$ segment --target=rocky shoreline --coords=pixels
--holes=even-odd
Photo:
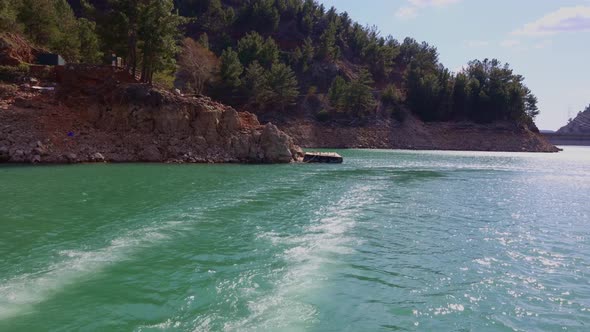
[[[196,163],[287,163],[302,160],[303,151],[294,144],[291,138],[272,124],[261,125],[254,114],[240,112],[205,97],[185,97],[139,84],[118,84],[96,87],[92,95],[81,94],[66,87],[57,91],[55,95],[43,94],[20,95],[5,102],[0,112],[0,162],[19,163],[145,162]]]
[[[410,115],[402,123],[393,119],[377,121],[372,123],[359,126],[350,126],[338,124],[328,124],[310,120],[297,120],[278,123],[279,127],[294,139],[295,143],[305,148],[356,148],[379,149],[435,150],[480,151],[515,152],[556,152],[560,151],[543,136],[537,130],[507,122],[498,122],[490,124],[478,124],[470,122],[443,122],[425,123]]]
[[[425,123],[410,115],[402,122],[391,118],[358,125],[326,123],[304,117],[280,118],[262,125],[255,114],[239,111],[202,96],[186,96],[141,84],[134,83],[127,73],[112,67],[65,66],[55,71],[55,90],[34,91],[24,85],[0,99],[0,162],[46,164],[102,162],[229,163],[286,163],[302,161],[304,154],[300,146],[308,148],[364,148],[397,149],[556,152],[556,148],[534,129],[506,122],[483,125],[471,123]]]
[[[540,135],[526,128],[521,128],[509,123],[498,123],[491,125],[481,125],[470,123],[423,123],[416,119],[408,119],[402,123],[394,121],[385,121],[363,126],[346,126],[319,123],[315,121],[295,120],[275,125],[271,123],[262,126],[256,116],[247,112],[240,112],[205,97],[184,97],[138,84],[122,84],[114,86],[96,88],[96,94],[88,95],[60,90],[53,96],[46,94],[22,94],[11,100],[3,100],[4,105],[0,112],[0,162],[9,163],[59,164],[66,163],[115,162],[219,163],[285,163],[301,161],[303,156],[300,146],[308,148],[355,148],[537,152],[558,152],[557,148]]]

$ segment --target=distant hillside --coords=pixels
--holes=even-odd
[[[590,104],[583,112],[579,112],[577,116],[574,119],[570,119],[569,123],[565,126],[559,129],[557,133],[564,134],[590,134]]]
[[[525,85],[523,77],[514,73],[507,65],[497,60],[473,60],[461,73],[454,73],[440,63],[437,47],[413,39],[382,35],[375,27],[363,26],[353,21],[350,15],[311,0],[159,0],[171,4],[179,15],[191,19],[183,24],[183,35],[194,39],[211,52],[211,70],[207,70],[208,77],[199,77],[196,83],[191,81],[195,74],[177,75],[176,86],[182,89],[210,95],[226,103],[261,114],[265,111],[280,112],[327,121],[347,121],[362,122],[394,116],[398,121],[410,112],[426,122],[465,121],[488,123],[499,121],[510,121],[536,129],[533,122],[538,113],[536,98]],[[127,59],[132,59],[141,52],[142,42],[128,39],[142,33],[142,28],[136,31],[131,22],[138,20],[141,26],[141,7],[148,8],[151,1],[123,0],[68,0],[76,15],[96,22],[97,32],[105,55],[113,51]],[[194,48],[188,53],[205,55],[189,43]],[[84,9],[85,2],[94,6],[93,10]],[[139,49],[130,49],[128,45],[138,45]],[[184,62],[179,61],[181,71]]]
[[[70,63],[111,64],[113,54],[125,60],[126,69],[143,83],[178,89],[185,95],[205,95],[241,110],[256,114],[263,122],[272,122],[289,131],[307,146],[418,148],[520,151],[555,151],[538,133],[534,120],[539,113],[536,97],[526,85],[524,77],[516,73],[506,64],[494,58],[470,61],[461,72],[453,72],[441,64],[436,46],[404,36],[383,36],[376,27],[359,25],[348,13],[325,7],[314,0],[10,0],[0,7],[0,30],[10,31],[13,36],[22,36],[32,45],[59,53]],[[27,65],[12,62],[0,70],[10,73],[28,69]],[[13,52],[5,52],[14,60]]]

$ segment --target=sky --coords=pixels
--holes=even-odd
[[[364,25],[376,25],[384,36],[390,35],[401,41],[407,36],[426,42],[438,48],[440,61],[448,68],[456,72],[473,59],[495,58],[503,62],[507,62],[516,73],[525,76],[525,83],[539,99],[540,116],[535,120],[540,129],[555,130],[566,124],[568,120],[590,104],[590,0],[372,0],[319,0],[327,8],[334,6],[339,12],[347,11],[352,19]]]

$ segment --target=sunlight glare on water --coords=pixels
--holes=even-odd
[[[0,331],[114,330],[133,331],[333,331],[445,330],[504,331],[585,331],[590,323],[590,204],[590,148],[568,147],[560,154],[354,150],[339,151],[345,158],[344,165],[87,165],[38,167],[0,166],[0,256]]]

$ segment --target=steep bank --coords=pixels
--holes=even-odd
[[[0,65],[7,66],[17,66],[22,63],[34,63],[36,56],[40,53],[46,52],[46,50],[32,46],[30,42],[18,34],[6,32],[2,32],[0,35]]]
[[[89,162],[208,162],[287,163],[302,158],[302,152],[293,142],[291,138],[272,124],[261,125],[254,114],[240,113],[231,108],[204,97],[184,97],[144,85],[103,80],[103,73],[96,77],[98,70],[90,67],[85,70],[79,68],[59,74],[61,83],[56,92],[39,93],[18,91],[2,100],[0,107],[0,161],[19,163],[66,163]]]
[[[551,143],[559,145],[567,145],[590,146],[590,105],[584,111],[580,111],[575,118],[569,120],[568,124],[564,126],[554,133],[545,133],[545,136]]]
[[[280,123],[279,127],[292,137],[297,145],[307,148],[366,148],[399,149],[444,150],[499,151],[514,152],[558,152],[558,148],[548,142],[545,137],[534,131],[508,122],[498,122],[490,124],[478,124],[470,122],[447,122],[425,123],[410,115],[402,123],[393,119],[382,120],[359,126],[352,126],[301,119]]]
[[[570,120],[567,125],[564,126],[557,131],[557,134],[567,134],[586,135],[590,135],[590,105],[585,110],[578,113],[576,117]]]

